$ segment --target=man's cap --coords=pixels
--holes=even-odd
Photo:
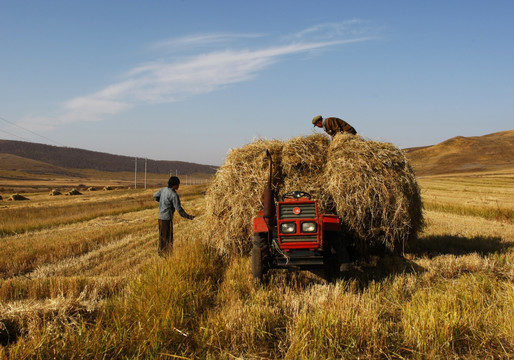
[[[316,124],[318,121],[322,121],[323,119],[321,115],[317,115],[319,116],[315,116],[312,121],[313,125],[316,126]]]

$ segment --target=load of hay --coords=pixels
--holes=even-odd
[[[59,191],[55,189],[51,190],[51,191],[49,195],[52,196],[56,196],[61,195],[63,194]]]
[[[328,151],[324,176],[326,183],[326,191],[333,199],[336,206],[337,214],[341,216],[346,228],[354,234],[354,244],[359,250],[364,251],[368,248],[383,245],[392,251],[403,250],[407,242],[415,237],[423,225],[421,196],[414,173],[403,152],[392,144],[373,141],[366,141],[358,136],[344,135],[338,135],[333,140]]]
[[[207,210],[206,233],[210,234],[212,242],[219,251],[229,254],[247,254],[252,246],[252,219],[262,207],[261,196],[267,182],[268,164],[265,154],[266,149],[270,150],[273,160],[273,186],[277,201],[287,191],[300,190],[310,193],[318,203],[321,212],[336,213],[343,219],[343,225],[356,249],[362,252],[377,245],[396,251],[403,249],[406,242],[415,237],[423,224],[420,192],[413,171],[401,150],[390,144],[367,140],[353,135],[337,135],[332,141],[325,135],[318,134],[302,137],[296,137],[284,142],[277,140],[257,140],[238,149],[230,150],[224,165],[220,167],[206,194]]]
[[[270,151],[274,162],[279,163],[283,145],[282,141],[274,140],[264,140],[260,139],[237,149],[233,149],[228,153],[224,165],[219,168],[206,193],[207,218],[205,222],[207,227],[206,233],[210,235],[214,246],[224,253],[247,253],[251,247],[252,229],[252,219],[258,210],[262,208],[261,197],[268,180],[268,162],[266,156],[266,150]],[[275,191],[279,190],[276,186],[282,183],[280,167],[275,165],[273,170],[273,183]]]
[[[327,152],[330,144],[330,140],[327,136],[320,134],[295,137],[285,142],[282,150],[281,167],[284,181],[282,186],[285,192],[289,191],[300,190],[311,194],[313,198],[318,201],[319,211],[327,213],[334,211],[334,205],[332,200],[324,190],[324,179],[323,175],[324,169],[327,159]]]
[[[64,195],[70,196],[81,195],[82,195],[82,193],[76,189],[73,189],[71,190]]]

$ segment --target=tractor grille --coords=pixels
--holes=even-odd
[[[310,235],[306,236],[281,236],[280,239],[282,243],[295,242],[317,242],[317,236],[315,235]]]
[[[316,211],[314,203],[298,204],[292,204],[286,203],[288,204],[280,204],[279,207],[280,215],[280,219],[287,219],[308,218],[316,218]],[[300,208],[300,213],[297,215],[292,211],[296,208]]]

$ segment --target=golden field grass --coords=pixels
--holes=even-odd
[[[465,215],[475,215],[491,219],[514,221],[514,174],[510,171],[489,174],[450,176],[435,176],[424,178],[420,178],[418,181],[422,189],[424,205],[426,209],[460,214]]]
[[[199,216],[191,222],[176,216],[174,252],[169,258],[157,257],[156,203],[150,198],[155,190],[120,190],[94,193],[73,197],[51,197],[46,194],[32,194],[28,202],[0,202],[0,358],[13,359],[79,358],[84,359],[138,358],[143,359],[351,359],[514,358],[514,224],[512,220],[514,177],[508,176],[426,177],[419,180],[425,205],[425,229],[408,248],[404,257],[372,257],[355,265],[351,277],[330,284],[310,273],[274,271],[268,285],[254,285],[251,274],[251,259],[247,256],[222,257],[211,245],[215,236],[204,232],[204,186],[183,186],[179,191],[185,210]],[[15,219],[25,212],[38,213],[38,222],[28,215],[15,226],[3,218]]]

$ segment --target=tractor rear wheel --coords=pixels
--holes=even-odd
[[[254,233],[254,239],[252,251],[252,274],[254,279],[259,282],[263,281],[268,269],[267,270],[268,255],[269,251],[268,248],[267,233]]]
[[[327,256],[325,270],[325,276],[328,281],[334,281],[343,277],[347,276],[351,269],[351,264],[348,250],[343,245],[341,239],[341,234],[338,232],[325,232],[325,238],[327,242],[327,249],[326,247]]]

